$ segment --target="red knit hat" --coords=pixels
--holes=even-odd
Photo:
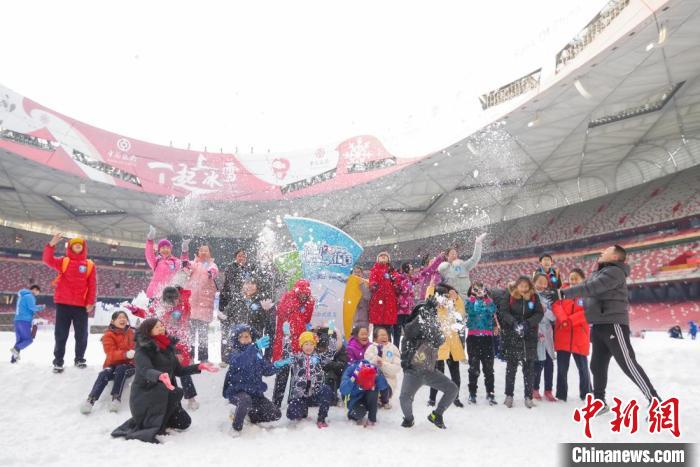
[[[374,387],[377,374],[377,370],[374,366],[370,365],[360,365],[356,371],[354,375],[355,381],[363,390],[372,390]]]

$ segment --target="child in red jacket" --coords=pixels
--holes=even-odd
[[[579,373],[579,395],[581,400],[585,400],[586,394],[592,391],[587,358],[590,348],[590,329],[585,317],[584,304],[584,299],[580,297],[570,299],[557,300],[552,306],[552,310],[556,318],[554,336],[554,344],[557,355],[557,372],[556,399],[566,401],[568,389],[567,375],[570,361],[572,355]],[[575,268],[570,272],[569,281],[570,285],[575,285],[584,281],[585,275],[581,269]]]
[[[371,270],[369,278],[369,284],[371,295],[369,306],[369,321],[376,327],[384,327],[391,336],[398,319],[398,296],[400,292],[401,282],[401,278],[398,272],[394,270],[390,263],[390,258],[388,252],[381,252],[377,257],[377,261]],[[395,341],[394,345],[399,345]]]
[[[87,244],[84,239],[77,237],[69,240],[66,247],[66,256],[55,257],[55,248],[64,236],[58,232],[45,247],[43,253],[43,262],[48,266],[56,270],[59,274],[54,283],[55,287],[54,300],[56,306],[54,359],[53,364],[55,373],[63,373],[63,368],[66,343],[72,323],[76,341],[74,364],[81,369],[86,367],[85,353],[88,340],[88,313],[94,310],[96,294],[96,273],[94,263],[87,258]]]

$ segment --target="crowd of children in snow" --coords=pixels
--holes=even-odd
[[[241,433],[246,416],[253,423],[279,421],[284,397],[288,392],[286,417],[292,421],[307,418],[310,407],[318,407],[317,427],[326,428],[329,408],[343,404],[348,418],[366,427],[376,424],[379,409],[390,409],[397,393],[405,427],[414,426],[413,399],[420,386],[430,386],[430,422],[445,429],[443,414],[452,404],[463,407],[459,397],[461,362],[468,363],[468,404],[477,404],[478,377],[483,374],[487,404],[497,405],[494,389],[494,358],[506,361],[504,405],[513,407],[516,372],[520,365],[524,383],[524,406],[532,408],[535,400],[566,401],[568,397],[568,367],[572,358],[578,370],[578,395],[582,400],[592,391],[587,358],[590,346],[590,329],[585,316],[586,298],[563,296],[559,291],[584,282],[585,272],[574,268],[565,280],[549,255],[541,256],[532,277],[522,276],[511,282],[506,290],[493,290],[480,283],[470,283],[469,273],[480,260],[484,235],[477,237],[472,257],[464,262],[454,247],[440,254],[417,272],[408,262],[395,269],[387,252],[381,252],[366,279],[358,266],[352,272],[362,278],[362,299],[358,305],[349,340],[341,339],[333,321],[315,328],[310,325],[315,303],[308,280],[300,280],[277,300],[275,272],[248,261],[245,250],[236,251],[234,262],[226,268],[217,313],[222,328],[221,367],[227,369],[222,395],[236,407],[231,416],[233,433]],[[155,244],[155,230],[151,228],[146,241],[146,259],[154,274],[146,292],[151,300],[147,310],[131,306],[128,311],[143,320],[135,332],[125,311],[116,311],[102,339],[105,355],[104,366],[80,410],[87,415],[112,380],[110,411],[118,411],[126,381],[133,376],[129,405],[132,417],[116,429],[111,435],[154,442],[169,429],[186,429],[192,422],[181,402],[190,410],[198,409],[193,374],[219,371],[208,357],[208,324],[213,320],[219,270],[206,245],[200,246],[194,260],[189,259],[189,240],[183,241],[181,257],[172,256],[173,246],[166,238]],[[44,262],[59,272],[55,285],[56,320],[53,371],[63,372],[65,346],[71,322],[75,333],[75,366],[84,369],[88,313],[95,303],[96,272],[83,238],[69,239],[65,256],[55,257],[55,248],[63,236],[57,233],[44,250]],[[17,343],[11,350],[13,364],[31,341],[31,320],[40,307],[34,302],[40,288],[20,291],[15,322]],[[263,378],[275,375],[272,401],[265,396],[267,386]],[[557,375],[554,392],[554,361]],[[451,378],[443,374],[446,366]]]

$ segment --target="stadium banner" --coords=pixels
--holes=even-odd
[[[297,217],[285,217],[284,221],[297,247],[302,267],[303,277],[310,281],[313,295],[317,301],[312,321],[312,325],[319,325],[334,320],[338,334],[344,337],[343,314],[343,299],[348,278],[351,274],[353,266],[362,254],[363,250],[359,243],[341,230],[329,224],[312,219]]]

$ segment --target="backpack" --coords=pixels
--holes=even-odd
[[[57,277],[50,284],[55,287],[58,283],[63,274],[68,268],[69,264],[71,260],[68,256],[62,257],[61,271]],[[86,260],[87,266],[86,277],[92,273],[94,269],[94,262],[89,259]]]

